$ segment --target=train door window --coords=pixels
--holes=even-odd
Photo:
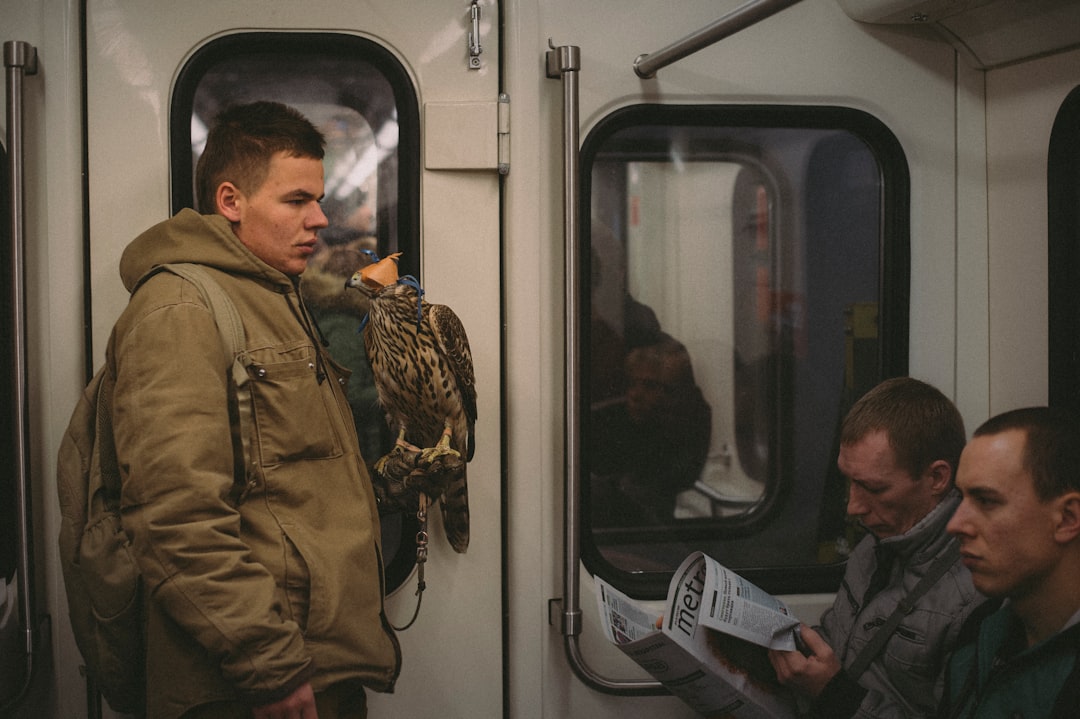
[[[205,45],[187,61],[177,80],[171,113],[171,142],[173,210],[195,206],[193,182],[195,164],[202,151],[207,130],[218,112],[230,104],[266,100],[280,101],[301,110],[326,136],[324,210],[331,224],[320,233],[320,241],[300,287],[335,360],[352,370],[348,391],[363,454],[370,463],[393,446],[382,413],[378,408],[372,375],[358,329],[366,308],[360,293],[343,293],[344,282],[365,260],[364,249],[382,256],[402,250],[401,273],[419,276],[419,116],[415,90],[404,68],[387,50],[369,40],[349,35],[324,33],[245,33],[222,37]],[[402,585],[414,566],[415,518],[398,513],[383,518],[383,552],[389,589]]]
[[[1049,404],[1080,411],[1080,289],[1077,280],[1080,276],[1080,87],[1076,87],[1068,95],[1059,109],[1052,129],[1048,150],[1047,174],[1048,190],[1048,284]]]
[[[838,108],[675,106],[641,105],[613,112],[588,135],[582,150],[583,216],[589,216],[581,265],[588,268],[582,334],[583,559],[590,571],[639,596],[664,597],[671,573],[691,550],[702,550],[773,592],[834,591],[857,532],[845,519],[845,485],[835,466],[838,424],[853,400],[882,379],[906,373],[908,292],[907,169],[897,140],[883,125],[863,112]]]

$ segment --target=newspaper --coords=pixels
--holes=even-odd
[[[663,616],[652,613],[602,580],[596,578],[598,603],[605,635],[632,659],[698,712],[708,717],[733,717],[739,719],[764,719],[796,717],[798,713],[792,695],[777,682],[767,655],[768,649],[796,650],[795,630],[799,624],[784,603],[698,551],[684,561],[672,578]]]

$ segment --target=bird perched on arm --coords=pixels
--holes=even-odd
[[[364,341],[380,403],[391,428],[399,431],[394,450],[377,462],[374,469],[386,477],[390,464],[396,467],[418,464],[453,468],[440,504],[447,538],[454,550],[464,554],[469,544],[469,514],[465,463],[473,458],[475,443],[473,431],[477,416],[476,393],[471,352],[465,330],[457,315],[445,305],[427,303],[417,282],[411,277],[398,278],[397,263],[399,252],[355,272],[345,286],[357,289],[370,298],[369,314],[363,327]]]

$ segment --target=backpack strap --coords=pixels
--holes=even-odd
[[[207,303],[215,319],[223,346],[233,360],[230,373],[237,390],[240,431],[245,468],[251,466],[251,442],[250,429],[253,425],[251,397],[248,369],[253,363],[246,351],[244,329],[241,317],[228,294],[203,266],[191,263],[169,263],[160,267],[193,283]]]
[[[912,590],[902,598],[895,609],[866,645],[846,671],[850,678],[856,680],[862,675],[885,645],[903,618],[913,610],[918,601],[950,568],[960,556],[959,542],[953,538],[943,554],[939,556]]]
[[[234,360],[232,368],[233,378],[238,386],[246,383],[248,379],[246,369],[251,363],[246,353],[243,323],[231,299],[223,289],[202,266],[191,263],[163,264],[161,268],[186,279],[196,286],[203,298],[208,304],[215,319],[223,345]]]

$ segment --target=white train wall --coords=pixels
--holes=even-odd
[[[664,3],[653,0],[480,0],[480,69],[469,68],[470,2],[439,0],[300,3],[148,3],[131,0],[0,0],[3,41],[25,41],[37,51],[37,73],[22,78],[25,174],[25,288],[28,426],[34,596],[34,682],[11,716],[80,718],[91,715],[67,616],[55,544],[59,522],[54,482],[56,448],[89,364],[100,363],[107,332],[125,300],[115,267],[124,243],[170,212],[169,102],[181,68],[201,46],[239,32],[343,33],[376,42],[397,59],[414,85],[420,111],[419,222],[423,274],[429,294],[456,306],[471,334],[481,400],[477,459],[470,468],[474,544],[463,558],[436,546],[428,570],[429,588],[417,626],[402,634],[405,664],[396,694],[371,698],[372,717],[600,717],[693,716],[679,700],[663,696],[622,696],[588,687],[568,664],[559,600],[564,600],[564,419],[563,84],[545,71],[550,47],[578,47],[581,138],[616,110],[640,104],[831,106],[866,112],[889,129],[902,148],[910,178],[909,371],[953,396],[971,429],[992,413],[1049,398],[1047,148],[1058,108],[1080,81],[1080,40],[1061,28],[1080,27],[1070,2],[1028,2],[1029,16],[1016,16],[1011,0],[984,1],[979,15],[937,19],[943,3],[906,3],[901,0],[802,0],[643,79],[633,72],[633,62],[747,4],[737,0]],[[582,571],[582,655],[599,673],[618,679],[646,678],[598,635],[588,573]],[[19,675],[26,643],[13,581],[0,605],[0,677]],[[811,592],[789,598],[811,620],[829,596]],[[389,598],[390,613],[405,618],[413,608],[412,584]],[[0,701],[17,690],[0,678]]]

